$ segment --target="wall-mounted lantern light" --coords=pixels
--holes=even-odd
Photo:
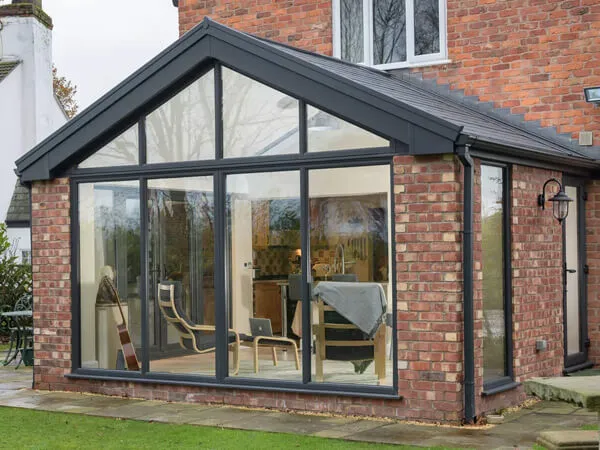
[[[545,201],[546,203],[545,192],[546,186],[551,182],[555,182],[559,187],[559,192],[554,196],[547,201],[552,202],[553,208],[553,214],[560,224],[567,216],[569,208],[569,203],[574,200],[567,196],[561,184],[558,180],[551,178],[544,183],[542,193],[538,197],[538,204],[544,211],[545,207]]]
[[[591,87],[587,88],[584,88],[584,93],[586,101],[586,102],[595,103],[600,103],[600,87]]]

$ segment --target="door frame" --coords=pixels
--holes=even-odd
[[[580,177],[563,176],[563,188],[566,192],[566,186],[577,187],[577,211],[570,210],[569,214],[577,214],[578,259],[577,266],[579,297],[579,353],[568,355],[567,293],[566,252],[566,221],[562,222],[562,252],[563,284],[563,328],[564,372],[565,374],[588,368],[594,365],[588,359],[588,350],[589,346],[588,329],[587,297],[588,271],[586,247],[585,206],[587,195],[585,189],[585,179]]]

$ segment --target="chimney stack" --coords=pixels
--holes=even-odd
[[[7,17],[35,17],[42,25],[51,30],[53,27],[52,19],[42,10],[42,0],[12,0],[12,3],[0,5],[0,19]]]

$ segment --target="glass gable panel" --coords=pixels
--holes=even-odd
[[[215,155],[215,112],[214,89],[214,72],[211,70],[157,109],[147,116],[146,123],[147,145],[147,163],[153,163],[182,162],[180,161],[213,159]]]
[[[91,168],[117,166],[136,165],[139,163],[138,136],[138,125],[137,123],[78,165],[79,168]]]
[[[385,147],[390,145],[389,141],[327,113],[311,106],[307,106],[308,150],[310,152],[341,150],[364,148]]]
[[[223,135],[224,157],[242,157],[266,155],[293,154],[299,152],[299,108],[298,101],[278,91],[224,67],[222,72],[223,78]]]

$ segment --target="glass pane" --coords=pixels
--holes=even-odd
[[[580,341],[579,292],[579,272],[571,273],[567,272],[567,309],[566,313],[567,323],[567,354],[570,355],[581,352]],[[578,270],[579,261],[578,228],[578,198],[577,187],[573,186],[565,186],[565,192],[573,201],[569,206],[570,213],[565,220],[565,252],[567,268],[573,270]]]
[[[309,105],[308,104],[307,109],[308,145],[308,151],[312,152],[382,147],[387,147],[390,145],[389,141],[374,134]]]
[[[81,360],[83,368],[122,369],[137,370],[134,366],[135,360],[141,358],[141,303],[139,294],[140,278],[140,218],[139,185],[137,181],[89,183],[79,185],[79,222],[81,337]],[[118,326],[124,326],[134,350],[122,349]],[[136,355],[125,364],[124,356]]]
[[[214,255],[214,202],[212,177],[194,177],[148,180],[149,243],[149,262],[148,315],[150,335],[150,370],[156,372],[167,372],[215,376]]]
[[[392,385],[393,361],[389,358],[396,353],[390,349],[392,342],[392,289],[391,280],[390,171],[389,166],[361,167],[312,170],[309,174],[310,240],[312,276],[314,280],[312,310],[313,351],[312,380],[320,382]]]
[[[215,158],[215,112],[214,89],[214,74],[211,70],[150,114],[146,117],[147,149],[147,163],[155,163],[211,159]]]
[[[503,168],[481,165],[481,172],[482,255],[483,263],[482,271],[483,281],[483,347],[484,369],[484,381],[490,381],[496,378],[505,376],[506,356],[504,294],[503,215]]]
[[[139,164],[138,129],[137,123],[92,155],[78,165],[79,168],[89,168],[134,165]]]
[[[229,363],[229,374],[250,377],[300,381],[302,377],[300,362],[301,311],[300,290],[301,283],[300,220],[300,176],[298,171],[231,175],[227,177],[227,231],[229,264],[228,268],[230,324],[231,330],[246,335],[239,356],[239,371],[235,372],[238,365],[233,354]],[[257,350],[252,346],[258,342]]]
[[[375,65],[406,61],[406,20],[405,1],[391,0],[373,0],[373,62]]]
[[[363,8],[363,0],[340,0],[340,22],[341,44],[341,59],[354,63],[364,62],[364,51]]]
[[[440,23],[439,14],[439,0],[415,0],[414,15],[415,49],[415,55],[422,55],[439,53],[440,49],[440,44],[439,27]]]
[[[298,101],[280,92],[224,67],[222,72],[223,80],[223,91],[224,157],[242,157],[266,155],[290,154],[299,152],[299,137],[298,124],[299,118]]]

